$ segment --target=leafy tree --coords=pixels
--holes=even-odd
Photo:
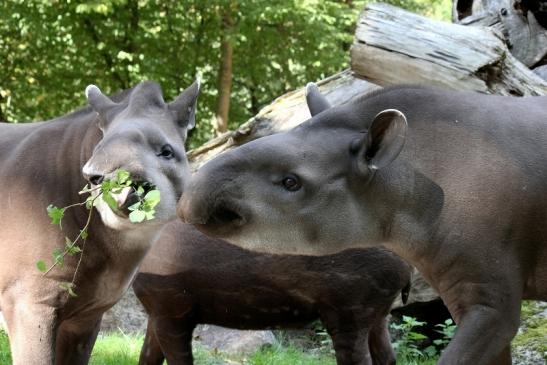
[[[0,1],[0,120],[15,122],[50,119],[68,112],[84,104],[83,91],[88,84],[93,83],[110,93],[133,86],[140,80],[149,79],[159,81],[168,100],[191,83],[198,72],[202,74],[203,86],[199,102],[198,127],[191,137],[191,146],[197,146],[214,135],[213,126],[218,125],[216,115],[222,115],[229,128],[233,128],[245,121],[266,104],[283,93],[346,68],[348,64],[348,52],[358,14],[364,7],[364,0],[293,0],[287,1],[255,0],[30,0]],[[231,72],[223,74],[226,65],[227,55],[231,55],[229,61]],[[424,0],[414,0],[409,3],[424,3]],[[229,83],[221,83],[223,75]],[[434,0],[438,3],[448,0]]]

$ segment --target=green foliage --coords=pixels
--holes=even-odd
[[[48,215],[51,219],[52,224],[56,225],[60,225],[61,223],[62,218],[64,217],[64,213],[65,209],[63,208],[59,208],[52,205],[47,206],[47,211]]]
[[[166,100],[170,100],[191,83],[198,72],[204,77],[197,115],[198,124],[190,139],[192,148],[212,137],[212,121],[215,114],[217,92],[217,77],[220,61],[220,42],[223,34],[222,15],[229,9],[235,22],[229,34],[234,48],[232,98],[229,127],[234,128],[258,112],[260,108],[283,93],[347,68],[349,59],[348,50],[352,42],[357,17],[366,1],[312,0],[278,1],[258,0],[138,0],[44,1],[9,0],[0,2],[0,120],[15,122],[49,119],[66,113],[84,104],[83,91],[88,84],[96,84],[109,94],[129,87],[144,79],[156,80],[163,86]],[[391,0],[404,7],[427,12],[443,7],[450,11],[449,0]]]
[[[443,335],[443,338],[434,341],[435,345],[440,347],[429,346],[424,349],[419,348],[420,343],[427,339],[427,337],[413,330],[424,325],[427,323],[418,321],[413,317],[403,316],[401,323],[392,323],[390,327],[399,334],[399,339],[392,344],[397,354],[399,361],[409,364],[418,364],[431,362],[433,365],[436,357],[440,354],[440,350],[446,346],[454,336],[456,330],[456,326],[451,319],[446,320],[443,324],[438,324],[435,326],[440,328],[436,331]]]
[[[113,196],[121,193],[125,190],[130,189],[137,197],[138,201],[128,208],[131,211],[128,217],[132,223],[138,223],[148,220],[154,219],[155,212],[155,208],[160,201],[160,192],[147,182],[135,182],[130,179],[130,173],[124,170],[118,170],[113,178],[104,180],[100,185],[92,188],[87,184],[80,192],[80,194],[89,194],[85,201],[61,208],[51,205],[47,206],[47,212],[52,224],[59,225],[62,231],[62,220],[67,209],[79,206],[85,206],[89,211],[86,223],[74,240],[65,236],[65,245],[63,249],[56,248],[52,254],[52,264],[48,267],[44,260],[37,261],[36,265],[38,270],[45,276],[55,267],[63,268],[65,257],[80,254],[79,260],[71,282],[62,282],[59,286],[71,296],[76,298],[75,286],[74,282],[76,277],[79,265],[82,259],[89,228],[93,212],[93,208],[100,199],[104,202],[115,212],[119,211],[118,203]],[[81,243],[81,247],[77,245]]]
[[[440,328],[436,331],[444,336],[440,339],[437,339],[433,341],[434,344],[441,347],[442,348],[446,347],[453,337],[454,337],[457,327],[453,321],[452,319],[447,319],[444,323],[440,324],[435,325]]]

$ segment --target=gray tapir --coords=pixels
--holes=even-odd
[[[385,246],[415,265],[440,294],[459,326],[456,335],[442,355],[439,364],[503,365],[512,363],[509,345],[519,326],[521,299],[547,300],[547,97],[511,98],[414,86],[393,87],[366,94],[350,103],[330,108],[315,86],[309,85],[307,97],[313,118],[290,131],[256,140],[215,158],[197,172],[181,201],[179,214],[208,234],[222,238],[246,248],[274,253],[326,254],[352,247]]]
[[[102,94],[96,86],[87,87],[86,92],[90,106],[63,117],[46,122],[16,125],[0,124],[0,249],[0,309],[6,321],[14,365],[58,364],[86,364],[96,337],[103,312],[117,302],[128,286],[155,235],[165,223],[176,217],[176,203],[182,193],[183,181],[189,172],[184,147],[187,130],[193,127],[199,83],[195,83],[169,104],[164,103],[160,86],[151,82],[145,82],[117,96],[115,101]],[[116,196],[120,210],[115,213],[105,204],[100,204],[92,219],[81,263],[74,278],[77,297],[71,297],[58,284],[73,281],[79,255],[66,258],[64,266],[55,268],[45,277],[36,267],[37,260],[50,258],[56,248],[63,248],[66,236],[74,238],[85,225],[88,213],[85,207],[68,208],[62,223],[63,232],[50,222],[46,209],[49,204],[63,207],[85,200],[78,193],[88,181],[94,186],[111,177],[120,168],[131,173],[134,182],[149,182],[161,192],[161,200],[156,209],[156,219],[135,225],[128,220],[127,204],[133,200],[134,193]]]
[[[210,238],[189,225],[176,221],[167,225],[145,258],[133,284],[133,289],[149,315],[147,331],[140,357],[140,365],[161,365],[165,357],[169,364],[189,365],[193,364],[191,343],[193,331],[197,324],[205,323],[240,329],[301,328],[318,319],[322,321],[332,337],[338,365],[390,365],[395,363],[395,355],[391,346],[385,318],[395,298],[402,294],[404,303],[409,288],[410,266],[396,255],[384,249],[355,249],[328,256],[270,255],[247,251],[218,239]]]

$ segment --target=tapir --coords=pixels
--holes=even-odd
[[[193,329],[199,324],[205,323],[240,329],[301,328],[318,319],[322,321],[332,338],[338,365],[382,365],[395,364],[396,357],[391,346],[386,319],[395,298],[401,295],[404,303],[408,294],[410,279],[410,265],[391,252],[380,248],[352,249],[328,256],[275,255],[255,253],[207,236],[192,226],[176,221],[166,226],[143,261],[133,285],[135,293],[144,306],[149,316],[146,334],[140,357],[140,365],[162,365],[165,357],[169,364],[193,365],[191,341]]]
[[[110,99],[95,86],[89,86],[86,90],[89,106],[67,115],[50,121],[24,124],[0,124],[0,131],[0,248],[0,309],[6,321],[14,365],[63,364],[86,364],[97,335],[103,312],[116,303],[129,286],[138,266],[161,228],[176,217],[176,204],[182,193],[183,183],[189,173],[184,144],[188,130],[194,125],[199,82],[193,84],[170,103],[164,102],[160,86],[153,82],[144,82]],[[38,271],[36,263],[42,259],[51,264],[54,250],[63,250],[65,236],[74,239],[85,226],[89,213],[85,206],[76,206],[65,211],[62,226],[52,225],[46,211],[49,204],[64,207],[86,200],[79,192],[88,183],[95,192],[103,181],[112,179],[120,169],[130,173],[133,185],[152,187],[160,191],[160,202],[155,208],[155,218],[142,223],[133,223],[128,219],[129,205],[135,203],[136,189],[126,189],[113,195],[118,205],[114,210],[99,198],[92,214],[86,243],[80,246],[82,252],[73,256],[67,255],[62,266],[55,267],[46,275]],[[73,283],[74,296],[68,294],[64,283]]]
[[[258,139],[221,155],[208,162],[193,177],[179,205],[179,215],[207,234],[224,239],[245,248],[273,253],[290,253],[323,255],[353,247],[385,246],[413,264],[439,293],[458,325],[458,330],[437,364],[445,365],[511,365],[510,342],[519,327],[521,299],[547,300],[547,97],[503,97],[470,92],[450,91],[422,86],[395,86],[365,94],[343,105],[331,107],[315,85],[307,86],[307,98],[312,118],[290,131]]]

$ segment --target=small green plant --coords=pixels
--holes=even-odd
[[[414,328],[423,326],[426,322],[421,322],[412,317],[406,316],[402,316],[402,323],[392,323],[391,328],[399,332],[400,338],[392,344],[399,357],[408,362],[415,361],[419,361],[437,355],[433,353],[434,347],[431,350],[428,346],[428,350],[422,350],[418,347],[418,343],[427,339],[427,337],[420,333],[413,331]]]
[[[117,170],[113,179],[105,180],[99,185],[94,187],[87,185],[79,192],[80,195],[89,194],[85,201],[60,208],[50,204],[47,208],[47,213],[51,220],[51,224],[58,225],[62,231],[62,221],[67,210],[74,207],[85,206],[89,211],[85,225],[79,231],[78,235],[73,239],[65,236],[65,244],[63,249],[56,248],[52,254],[52,263],[48,266],[44,260],[40,260],[35,264],[45,277],[54,267],[63,267],[66,255],[73,256],[80,253],[78,262],[71,282],[64,282],[60,283],[60,287],[68,292],[69,295],[75,297],[75,280],[83,255],[87,238],[89,234],[88,230],[93,213],[93,207],[96,206],[100,199],[110,207],[115,212],[119,212],[119,207],[114,195],[120,194],[127,189],[132,189],[132,193],[137,197],[137,201],[127,208],[130,212],[128,217],[131,222],[136,223],[154,219],[155,215],[155,208],[160,201],[160,192],[148,183],[133,182],[130,177],[130,173],[124,170]]]
[[[400,338],[392,344],[397,353],[399,358],[406,363],[411,364],[415,364],[432,359],[438,356],[444,347],[450,342],[454,335],[457,327],[451,319],[447,319],[444,323],[434,326],[441,328],[435,331],[443,335],[441,339],[433,340],[434,344],[423,349],[420,349],[419,344],[428,338],[423,334],[415,332],[414,329],[425,325],[425,322],[421,322],[412,317],[406,316],[402,316],[402,323],[392,323],[391,328],[395,330],[400,334]]]
[[[435,325],[435,327],[441,328],[435,331],[443,335],[442,339],[437,339],[433,341],[434,344],[442,348],[446,347],[451,340],[454,336],[457,328],[456,324],[454,323],[452,319],[447,319],[444,323]]]

